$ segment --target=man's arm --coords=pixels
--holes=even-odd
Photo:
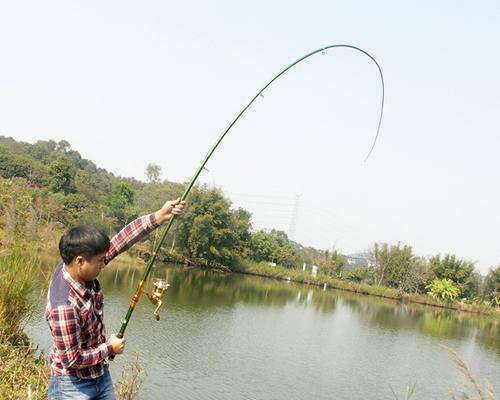
[[[93,349],[81,349],[82,337],[81,327],[78,322],[78,318],[77,313],[73,306],[68,305],[64,305],[51,310],[48,319],[53,338],[61,364],[67,369],[71,368],[76,369],[86,368],[100,363],[108,356],[113,353],[113,346],[109,343],[103,343]]]
[[[106,265],[114,258],[131,247],[136,243],[143,239],[152,231],[157,228],[160,224],[157,220],[155,213],[138,218],[126,226],[111,239],[111,244],[104,261]]]
[[[105,264],[107,264],[118,255],[132,247],[136,243],[142,240],[151,232],[174,215],[181,215],[185,202],[178,199],[172,201],[167,201],[161,209],[152,214],[138,218],[130,223],[111,239],[111,245],[105,257]]]

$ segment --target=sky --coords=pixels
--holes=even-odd
[[[375,57],[383,70],[386,87],[385,110],[379,139],[370,158],[364,162],[376,131],[382,90],[376,67],[366,56],[348,49],[333,49],[306,60],[275,82],[239,120],[209,162],[199,181],[222,189],[235,206],[250,210],[254,229],[280,229],[304,245],[350,253],[367,250],[376,242],[411,244],[418,257],[450,253],[474,262],[482,273],[500,263],[500,187],[498,183],[500,139],[500,3],[496,1],[343,1],[215,1],[211,2],[131,1],[0,1],[0,134],[32,143],[38,140],[66,140],[83,156],[115,174],[144,180],[147,163],[160,164],[163,180],[187,182],[223,129],[272,76],[296,59],[316,49],[333,44],[357,45]]]

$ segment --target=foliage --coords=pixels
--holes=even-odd
[[[434,279],[430,284],[425,287],[428,289],[428,294],[432,297],[437,299],[441,299],[447,301],[452,301],[456,299],[460,293],[460,289],[454,285],[454,283],[452,280],[445,278],[441,279]]]
[[[359,282],[372,283],[373,281],[373,276],[372,269],[366,266],[367,267],[360,267],[353,270],[349,271],[347,275],[347,279],[351,281],[361,283]]]
[[[0,206],[1,224],[8,235],[7,239],[13,242],[25,236],[26,228],[29,223],[33,212],[32,207],[32,191],[29,187],[25,179],[19,178],[15,178],[8,180],[0,178]]]
[[[486,298],[490,300],[493,305],[500,308],[500,265],[495,268],[490,268],[490,269],[484,281],[484,290]]]
[[[0,144],[0,176],[7,179],[18,177],[25,178],[31,184],[35,186],[41,186],[46,184],[48,175],[47,168],[39,162],[24,154],[17,155],[12,153],[8,148]]]
[[[35,272],[39,269],[40,261],[34,257],[25,253],[21,249],[16,249],[10,255],[4,256],[0,256],[0,282],[9,283],[0,285],[0,335],[9,337],[20,334],[22,319],[30,315],[36,307],[38,300],[31,295],[36,288],[34,276]]]
[[[227,266],[231,264],[234,258],[246,254],[250,225],[250,214],[242,210],[232,210],[230,201],[226,199],[218,189],[202,187],[194,190],[191,195],[190,204],[185,213],[178,223],[175,231],[178,238],[178,245],[185,250],[189,258],[202,265],[222,265]]]
[[[474,263],[459,259],[454,255],[447,254],[442,258],[438,255],[431,257],[429,261],[431,270],[437,279],[443,279],[445,278],[451,280],[457,287],[463,296],[471,296],[477,293],[476,290],[476,280],[473,273],[474,271]]]
[[[138,354],[135,354],[132,361],[128,364],[123,367],[121,376],[114,385],[117,400],[132,400],[137,399],[144,380],[142,377],[143,372],[138,360]]]
[[[132,206],[135,196],[135,192],[130,183],[122,181],[116,182],[111,193],[107,196],[107,205],[108,205],[110,214],[116,219],[115,229],[119,229],[138,215],[136,210]]]
[[[65,158],[59,158],[48,165],[48,170],[50,178],[50,187],[53,192],[62,192],[65,194],[71,193],[75,191],[73,184],[73,177],[72,166],[71,161]]]
[[[273,230],[268,232],[261,230],[252,234],[250,242],[250,246],[252,251],[252,258],[256,261],[264,261],[273,262],[290,268],[297,265],[297,259],[293,244],[289,241],[287,236],[284,232]]]
[[[331,253],[327,250],[324,257],[318,264],[320,271],[322,271],[326,274],[333,277],[342,278],[345,261],[345,257],[340,254],[337,250],[332,251]]]
[[[46,399],[50,370],[47,361],[43,355],[37,355],[35,350],[31,345],[26,338],[18,338],[13,344],[11,340],[0,337],[0,395],[3,400],[27,400],[25,399],[39,400]]]
[[[428,270],[423,260],[413,255],[412,247],[407,245],[401,246],[401,244],[390,246],[386,243],[380,244],[375,244],[373,252],[375,261],[374,272],[375,283],[396,288],[405,292],[418,292],[422,291],[428,279]]]

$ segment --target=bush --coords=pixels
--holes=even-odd
[[[428,293],[432,298],[441,299],[447,301],[451,301],[455,300],[460,293],[460,290],[454,284],[450,279],[445,278],[443,279],[435,279],[428,285],[425,287],[429,290]]]

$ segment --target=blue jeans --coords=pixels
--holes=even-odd
[[[48,396],[48,400],[64,400],[68,399],[81,400],[116,400],[113,388],[111,377],[107,365],[104,369],[104,373],[101,377],[93,379],[82,379],[75,376],[51,376],[49,381]]]

